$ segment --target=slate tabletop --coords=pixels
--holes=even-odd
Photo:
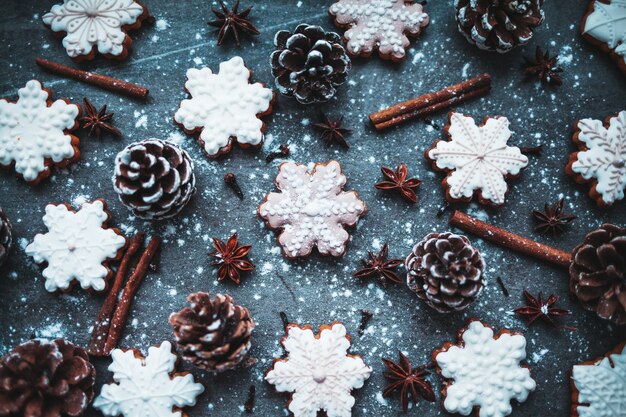
[[[72,65],[58,39],[42,25],[41,17],[56,2],[52,0],[3,0],[0,21],[0,96],[13,100],[26,81],[35,78],[54,91],[54,97],[81,103],[84,96],[115,113],[114,123],[123,133],[121,140],[107,135],[98,140],[80,130],[82,160],[33,188],[8,173],[0,173],[0,203],[13,224],[16,243],[11,256],[0,271],[0,355],[32,337],[63,337],[84,347],[104,296],[78,290],[59,296],[46,292],[40,268],[23,251],[35,234],[46,231],[41,219],[46,204],[64,202],[76,206],[99,197],[107,200],[114,224],[128,236],[139,230],[164,237],[159,273],[149,273],[137,293],[120,346],[146,350],[174,337],[166,318],[184,306],[189,292],[229,293],[237,303],[249,307],[257,324],[253,337],[252,355],[259,360],[253,367],[214,376],[186,366],[206,388],[188,416],[241,416],[250,385],[256,386],[255,415],[286,415],[287,398],[262,380],[266,370],[282,352],[279,341],[284,334],[279,312],[284,311],[292,322],[318,327],[326,322],[343,321],[352,337],[352,352],[361,355],[374,372],[363,388],[355,392],[354,416],[393,416],[402,414],[397,396],[385,400],[382,357],[395,358],[400,349],[417,365],[428,362],[433,351],[448,341],[456,341],[457,332],[469,318],[476,317],[498,329],[520,330],[526,334],[528,359],[538,389],[522,404],[515,404],[512,416],[569,416],[570,400],[569,376],[572,365],[598,357],[626,339],[626,332],[584,310],[568,292],[568,271],[510,251],[470,236],[485,258],[488,283],[477,302],[459,314],[442,315],[427,307],[404,284],[382,287],[374,280],[360,282],[351,276],[369,250],[378,251],[386,240],[392,257],[404,258],[427,233],[448,231],[447,214],[436,216],[444,197],[441,174],[433,173],[422,153],[441,136],[446,114],[433,116],[434,127],[416,120],[384,133],[373,131],[366,114],[487,71],[493,76],[493,91],[486,97],[457,108],[477,119],[501,114],[509,118],[513,133],[510,143],[520,146],[543,145],[543,156],[533,157],[520,179],[512,182],[505,205],[496,211],[473,203],[456,207],[489,222],[564,250],[571,250],[587,232],[605,222],[626,224],[626,203],[622,200],[608,210],[598,209],[587,194],[589,188],[575,184],[563,171],[569,154],[576,149],[570,139],[574,120],[585,117],[602,119],[626,107],[626,80],[610,57],[581,40],[578,27],[588,5],[588,0],[550,1],[544,5],[546,20],[527,45],[502,56],[477,50],[457,32],[452,1],[431,0],[426,7],[432,23],[411,47],[406,60],[398,65],[377,58],[355,59],[347,82],[329,104],[302,106],[292,99],[280,97],[270,118],[263,148],[256,152],[235,147],[231,155],[209,161],[195,141],[173,124],[173,115],[184,97],[185,70],[207,66],[216,70],[219,62],[240,54],[253,72],[253,79],[273,86],[269,63],[275,31],[307,23],[335,29],[326,11],[333,1],[299,0],[243,1],[255,5],[250,17],[262,33],[253,39],[244,38],[239,49],[232,41],[217,47],[215,29],[207,26],[211,3],[203,0],[145,0],[155,21],[134,32],[131,57],[123,63],[99,58],[80,67],[148,86],[151,95],[144,103],[40,71],[33,62],[39,56]],[[308,163],[338,160],[349,177],[346,190],[356,190],[370,210],[353,231],[346,255],[338,259],[313,255],[299,262],[284,259],[274,236],[257,217],[256,208],[267,192],[274,191],[273,182],[280,160],[267,164],[264,156],[284,143],[289,144],[294,162]],[[152,137],[172,140],[186,149],[194,159],[198,191],[189,205],[173,220],[146,223],[134,217],[118,200],[111,183],[114,155],[130,143]],[[225,239],[236,230],[242,242],[254,245],[250,256],[258,268],[243,278],[241,285],[218,281],[208,256],[211,236]],[[559,295],[559,305],[573,313],[560,322],[578,330],[557,330],[541,323],[530,328],[511,311],[522,305],[522,290]],[[559,55],[565,85],[551,88],[524,79],[521,68],[522,58],[533,54],[537,45]],[[380,166],[396,166],[403,161],[422,182],[415,206],[372,187],[381,180]],[[555,238],[535,233],[531,211],[564,197],[567,211],[579,216],[565,234]],[[312,127],[320,111],[342,117],[353,132],[348,138],[351,148],[325,147]],[[429,378],[438,390],[437,403],[420,402],[409,415],[442,416],[441,381],[433,374]],[[225,172],[236,173],[246,198],[241,202],[222,182]],[[94,359],[97,370],[97,389],[111,378],[108,358]],[[362,308],[375,313],[362,337],[357,334]],[[495,277],[501,277],[511,296],[505,297]],[[101,415],[91,408],[87,416]]]

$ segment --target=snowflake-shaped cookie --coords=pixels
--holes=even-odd
[[[46,206],[43,220],[49,232],[45,234],[37,234],[32,242],[25,249],[27,254],[32,257],[36,263],[46,262],[47,266],[43,271],[43,275],[46,280],[45,287],[50,292],[69,289],[74,280],[78,280],[83,289],[91,288],[96,291],[103,291],[106,287],[106,281],[112,272],[104,265],[108,260],[118,258],[122,253],[127,241],[117,229],[109,229],[106,225],[110,217],[107,211],[103,200],[96,200],[92,202],[83,204],[78,212],[74,212],[65,204],[56,205],[50,204]]]
[[[288,407],[295,417],[316,417],[319,410],[325,410],[328,417],[350,417],[355,400],[351,395],[351,390],[361,388],[372,372],[359,356],[348,354],[350,342],[343,324],[337,322],[330,325],[322,326],[317,337],[309,326],[301,327],[290,323],[286,335],[281,342],[288,356],[286,359],[277,360],[264,378],[280,392],[294,392]]]
[[[566,169],[567,173],[574,177],[577,182],[584,183],[592,182],[592,186],[589,195],[602,207],[608,207],[616,201],[623,199],[626,186],[626,110],[612,117],[607,118],[604,124],[601,120],[585,119],[578,121],[573,139],[578,146],[580,151],[572,154]]]
[[[278,239],[286,256],[292,258],[308,256],[315,245],[322,255],[340,256],[344,253],[349,236],[343,225],[353,226],[366,210],[365,203],[359,199],[356,192],[344,192],[343,187],[347,181],[339,163],[335,161],[331,161],[326,164],[317,163],[310,173],[305,165],[288,162],[281,164],[275,182],[276,186],[281,192],[268,194],[258,209],[259,216],[265,220],[267,225],[273,229],[283,229]]]
[[[422,29],[429,24],[429,17],[423,10],[422,5],[404,0],[341,0],[330,6],[329,13],[334,16],[335,24],[341,27],[350,27],[344,34],[347,50],[350,54],[368,57],[377,49],[381,58],[399,61],[405,58],[407,47],[411,44],[406,35],[415,36],[419,35]]]
[[[113,373],[114,383],[104,385],[100,394],[94,401],[93,406],[101,411],[104,415],[112,417],[122,415],[126,417],[179,417],[183,415],[179,408],[195,405],[196,397],[204,391],[203,385],[194,382],[194,377],[190,374],[171,376],[175,369],[177,357],[172,351],[172,345],[165,340],[160,347],[149,347],[148,356],[144,359],[137,351],[116,349],[111,352],[112,363],[107,369]]]
[[[108,57],[118,59],[125,59],[128,55],[128,48],[132,41],[125,31],[138,28],[148,15],[147,9],[136,1],[130,0],[64,0],[63,4],[54,5],[51,10],[43,16],[43,21],[52,31],[61,33],[64,37],[62,43],[70,57],[77,61],[93,59],[96,51]]]
[[[266,125],[258,118],[271,113],[274,96],[272,90],[259,83],[250,84],[251,73],[241,57],[237,56],[220,64],[219,74],[215,74],[208,68],[187,70],[188,81],[184,85],[191,98],[182,101],[179,110],[175,113],[174,120],[189,134],[200,131],[199,142],[209,157],[213,158],[231,151],[233,139],[237,141],[241,147],[260,146]]]
[[[572,398],[574,417],[626,417],[626,343],[622,343],[612,351],[597,360],[573,366],[571,383],[573,392]]]
[[[512,413],[511,398],[523,403],[536,387],[535,381],[531,378],[529,368],[519,365],[526,357],[526,338],[522,335],[503,330],[494,338],[493,329],[477,320],[470,322],[468,326],[460,332],[460,345],[447,344],[433,353],[433,358],[442,376],[446,379],[444,391],[444,408],[449,412],[466,416],[471,414],[475,406],[479,408],[478,417],[503,417]]]
[[[610,54],[617,63],[622,72],[626,75],[626,0],[591,0],[589,11],[585,16],[581,28],[583,36],[592,43],[596,44],[602,49]]]
[[[448,200],[452,202],[461,201],[470,201],[475,193],[479,193],[480,203],[498,206],[503,204],[508,190],[506,179],[519,175],[521,170],[528,165],[528,158],[521,153],[520,148],[507,146],[507,142],[510,137],[509,122],[506,117],[486,117],[480,127],[476,125],[473,118],[452,111],[449,115],[449,123],[444,129],[450,141],[438,141],[426,152],[425,156],[432,164],[435,169],[449,172],[443,182]]]
[[[54,165],[63,167],[79,159],[79,139],[68,132],[78,127],[77,119],[81,112],[80,107],[63,99],[52,102],[50,93],[38,80],[29,80],[24,87],[19,89],[17,102],[10,102],[5,99],[0,99],[0,166],[8,167],[15,163],[15,172],[30,184],[34,185],[51,174],[50,166]]]

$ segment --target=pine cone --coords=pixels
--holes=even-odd
[[[7,258],[12,246],[12,228],[10,223],[4,211],[0,207],[0,267]]]
[[[235,304],[229,295],[216,294],[212,301],[208,293],[200,292],[190,294],[187,299],[191,307],[186,307],[177,313],[170,314],[169,323],[173,328],[176,341],[184,359],[193,363],[198,368],[214,372],[222,372],[236,367],[246,359],[251,345],[251,331],[256,327],[248,309]]]
[[[85,350],[62,339],[51,340],[35,339],[20,345],[0,359],[0,416],[49,417],[76,417],[83,414],[94,397],[95,369],[91,363]]]
[[[484,286],[483,275],[485,264],[478,250],[471,245],[468,239],[464,236],[448,232],[444,233],[432,233],[416,244],[406,260],[407,276],[407,286],[431,307],[442,313],[462,310],[474,301]]]
[[[342,45],[340,36],[333,32],[325,32],[321,27],[302,24],[295,29],[293,34],[288,31],[278,31],[273,42],[277,48],[271,55],[272,72],[278,89],[284,95],[293,96],[301,103],[305,104],[328,101],[336,94],[336,87],[345,82],[348,71],[351,67],[351,61]]]
[[[193,162],[187,152],[173,143],[157,139],[147,139],[128,146],[116,156],[115,174],[113,180],[115,189],[118,193],[120,199],[138,218],[159,220],[169,218],[177,215],[189,201],[196,189]]]
[[[469,42],[485,50],[494,50],[500,53],[504,53],[519,45],[525,44],[532,38],[533,30],[544,21],[544,13],[542,9],[543,0],[455,0],[456,16],[459,30]]]
[[[587,234],[583,242],[573,250],[570,268],[570,290],[575,294],[586,309],[594,311],[602,318],[611,320],[620,325],[626,324],[626,229],[610,224],[604,224],[599,228]]]

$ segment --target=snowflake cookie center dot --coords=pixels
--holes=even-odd
[[[312,376],[314,381],[321,384],[322,383],[326,380],[327,376],[327,374],[324,369],[320,368],[316,368],[313,372]]]

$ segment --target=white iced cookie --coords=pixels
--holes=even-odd
[[[592,43],[597,45],[606,52],[608,52],[617,63],[621,71],[626,75],[626,0],[591,0],[589,11],[584,17],[581,27],[582,35]]]

